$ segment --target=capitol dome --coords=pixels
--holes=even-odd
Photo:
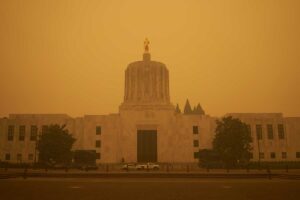
[[[143,55],[143,60],[130,63],[127,68],[125,72],[125,84],[124,101],[122,106],[138,106],[143,105],[162,106],[171,105],[170,101],[169,86],[169,72],[165,64],[155,61],[151,61],[151,56],[149,52],[148,42],[146,39],[145,44],[145,51]]]

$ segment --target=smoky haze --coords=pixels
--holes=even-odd
[[[300,70],[300,0],[287,0],[283,1],[265,0],[242,1],[238,0],[220,1],[189,0],[185,1],[167,0],[155,0],[149,1],[133,0],[73,1],[33,0],[21,1],[0,1],[0,116],[6,116],[10,113],[66,113],[72,116],[80,116],[86,114],[104,114],[116,112],[123,99],[124,91],[124,71],[130,62],[142,59],[144,38],[148,37],[150,41],[150,51],[152,59],[166,63],[170,73],[170,88],[171,102],[180,104],[182,109],[187,97],[193,105],[199,102],[208,114],[220,116],[228,112],[283,112],[285,116],[300,116],[300,106],[299,78]]]

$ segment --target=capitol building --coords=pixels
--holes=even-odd
[[[120,104],[118,113],[106,115],[85,115],[81,117],[72,118],[66,114],[12,114],[0,119],[0,161],[29,163],[34,161],[37,156],[36,147],[36,140],[50,124],[65,124],[70,133],[77,139],[72,149],[76,150],[95,150],[97,155],[97,163],[143,162],[176,163],[197,163],[199,150],[212,148],[212,142],[214,138],[217,118],[205,114],[202,109],[198,112],[188,113],[182,113],[171,103],[169,87],[169,72],[167,66],[160,62],[152,60],[149,51],[148,43],[146,43],[142,60],[130,63],[125,70],[125,80],[124,101]],[[285,117],[280,113],[228,113],[223,116],[232,116],[239,119],[249,125],[253,139],[251,161],[300,161],[300,117]]]

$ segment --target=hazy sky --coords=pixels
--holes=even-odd
[[[171,100],[174,104],[179,103],[182,108],[187,97],[194,104],[200,102],[207,113],[213,116],[220,116],[229,112],[283,112],[285,116],[300,116],[300,0],[145,0],[22,0],[0,0],[0,116],[6,116],[10,113],[66,113],[72,116],[81,116],[85,114],[102,114],[115,113],[123,100],[124,88],[124,70],[131,61],[141,60],[143,51],[143,42],[146,36],[150,41],[150,51],[153,59],[165,63],[169,69]]]

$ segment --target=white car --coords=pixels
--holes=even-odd
[[[122,170],[136,170],[136,164],[132,163],[127,163],[129,164],[125,164],[122,166]]]
[[[144,164],[137,164],[136,167],[137,170],[159,170],[160,168],[161,167],[157,164],[153,163],[146,163]]]

